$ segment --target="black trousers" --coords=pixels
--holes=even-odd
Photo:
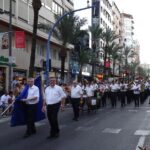
[[[26,134],[32,135],[30,134],[36,133],[35,122],[36,112],[37,104],[25,104],[25,108],[27,121],[27,129]]]
[[[134,97],[135,107],[139,107],[140,101],[140,94],[134,94]]]
[[[80,102],[80,98],[71,98],[72,105],[74,114],[74,118],[77,119],[79,118],[79,108]]]
[[[126,93],[125,91],[121,91],[121,107],[124,107],[125,105]]]
[[[60,102],[55,104],[49,105],[47,105],[47,114],[49,122],[51,128],[50,132],[50,136],[56,136],[54,135],[59,134],[59,130],[58,119],[58,113],[59,111],[61,102],[60,104]]]
[[[117,92],[111,92],[111,102],[112,108],[116,107],[117,103]]]

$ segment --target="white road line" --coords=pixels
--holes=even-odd
[[[111,128],[107,128],[102,131],[104,133],[109,133],[116,134],[121,133],[119,132],[123,129],[117,129]]]
[[[92,127],[94,126],[86,127],[80,126],[76,128],[75,131],[88,131],[94,128]]]
[[[146,136],[150,135],[150,130],[135,130],[137,131],[133,134],[135,135]]]
[[[141,136],[139,139],[139,141],[136,147],[136,150],[139,150],[138,146],[143,147],[144,145],[144,144],[146,137],[145,136]]]
[[[34,124],[38,127],[42,126],[46,124],[45,122],[37,122]]]
[[[6,117],[8,118],[2,118],[0,119],[0,123],[2,123],[6,122],[10,120],[10,117]]]
[[[138,112],[138,110],[128,110],[128,112]]]

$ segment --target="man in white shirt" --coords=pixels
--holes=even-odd
[[[138,80],[136,80],[135,83],[132,88],[134,96],[135,107],[139,107],[140,102],[140,98],[141,86]]]
[[[26,138],[36,133],[35,122],[36,110],[37,104],[39,101],[39,89],[38,87],[34,85],[34,78],[28,78],[29,89],[28,90],[28,94],[26,99],[22,99],[22,100],[25,104],[25,109],[27,120],[27,128],[26,132],[24,136],[24,138]]]
[[[59,136],[59,132],[58,117],[58,112],[60,108],[61,102],[65,97],[66,99],[66,95],[63,90],[61,86],[56,85],[56,79],[55,77],[51,77],[50,80],[50,84],[45,90],[45,97],[43,105],[43,111],[45,111],[45,106],[47,106],[47,114],[50,126],[51,127],[50,134],[47,138],[47,139],[56,138]]]
[[[73,84],[71,88],[71,99],[74,115],[73,121],[74,119],[74,121],[78,121],[79,115],[79,109],[80,101],[82,97],[83,93],[82,89],[77,83],[77,81],[73,81]]]

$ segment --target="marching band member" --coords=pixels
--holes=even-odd
[[[74,115],[73,121],[74,119],[74,121],[78,121],[79,117],[79,109],[80,101],[82,97],[83,91],[82,93],[82,89],[77,83],[77,81],[73,81],[73,84],[71,88],[71,101],[73,109]]]
[[[135,83],[132,88],[134,96],[135,106],[135,107],[139,107],[140,100],[140,96],[141,86],[138,80],[136,80]]]

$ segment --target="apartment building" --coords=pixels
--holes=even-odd
[[[122,27],[123,27],[122,33],[122,37],[124,45],[127,46],[132,47],[133,46],[134,32],[134,19],[132,15],[131,14],[123,13],[121,14],[122,20],[122,25],[123,23]]]
[[[92,0],[92,4],[96,5],[97,7],[94,13],[92,13],[92,25],[99,25],[99,27],[104,29],[108,28],[113,29],[113,25],[112,22],[113,18],[112,13],[112,0]],[[98,44],[97,42],[97,47],[100,47],[98,58],[98,61],[101,67],[102,68],[104,61],[104,52],[102,48],[103,46],[104,48],[104,44],[103,40],[100,40]]]
[[[118,7],[114,1],[113,0],[112,7],[112,11],[113,21],[112,19],[113,27],[113,32],[114,30],[116,35],[120,35],[121,36],[122,30],[122,26],[121,13]],[[120,38],[116,39],[116,43],[122,45],[121,40],[122,42],[121,38],[120,36]]]
[[[33,28],[33,15],[32,0],[12,0],[12,15],[13,13],[12,22],[12,54],[14,62],[13,63],[12,75],[15,76],[17,75],[20,78],[25,77],[28,75],[29,63],[31,51],[32,32]],[[38,21],[39,25],[41,23],[49,24],[53,25],[55,23],[55,19],[54,14],[62,14],[64,10],[65,11],[68,11],[73,10],[73,0],[41,0],[42,4],[42,6],[39,12],[39,16]],[[35,65],[35,72],[40,73],[38,72],[44,71],[43,68],[43,63],[46,59],[46,45],[48,36],[48,32],[46,30],[38,29],[37,36],[36,54]],[[8,74],[9,56],[9,52],[8,48],[3,49],[5,48],[0,47],[0,92],[6,90],[8,86]],[[58,76],[60,75],[59,70],[60,72],[60,65],[61,65],[60,61],[59,52],[61,48],[61,42],[56,39],[53,36],[51,39],[51,48],[52,46],[51,55],[51,59],[52,71],[56,72]],[[0,14],[0,35],[1,35],[5,32],[9,32],[9,14]],[[14,36],[15,31],[24,31],[25,33],[25,48],[16,48],[15,45],[15,34]],[[11,0],[1,0],[0,3],[0,10],[3,11],[9,11],[9,1]],[[68,51],[67,58],[65,64],[65,71],[67,72],[69,68],[68,59],[69,61],[69,53]]]

